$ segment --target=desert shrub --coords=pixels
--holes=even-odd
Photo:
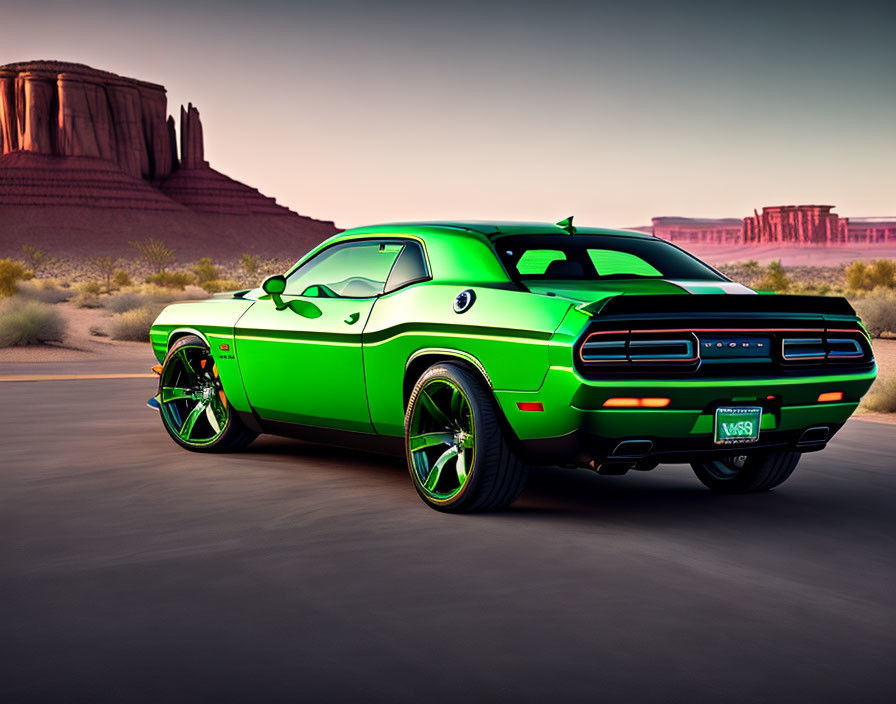
[[[257,276],[260,262],[257,257],[247,253],[241,254],[240,263],[247,274],[251,277]]]
[[[889,413],[896,413],[896,376],[881,377],[873,384],[870,390],[863,400],[862,405],[869,410],[873,411]]]
[[[79,284],[78,289],[80,294],[98,296],[102,291],[102,287],[100,283],[96,281],[89,281]]]
[[[80,308],[98,308],[102,307],[102,302],[100,298],[100,294],[102,290],[100,283],[95,281],[90,281],[79,284],[78,289],[78,294],[74,297],[73,302]]]
[[[171,272],[163,271],[151,275],[146,278],[146,282],[155,285],[167,288],[173,288],[182,290],[188,285],[193,284],[193,276],[185,272]]]
[[[853,291],[872,290],[877,287],[893,288],[896,284],[896,261],[885,259],[878,259],[869,264],[859,261],[852,262],[845,270],[847,287]]]
[[[168,248],[163,242],[155,239],[149,239],[141,241],[132,241],[128,243],[136,250],[138,254],[150,267],[157,274],[164,272],[169,265],[174,261],[175,254],[173,249]]]
[[[111,291],[113,277],[118,267],[119,260],[109,256],[96,256],[89,259],[90,264],[99,275],[103,283],[105,292]]]
[[[11,296],[16,292],[17,282],[29,279],[33,277],[33,273],[29,270],[20,262],[14,261],[10,258],[0,259],[0,296]]]
[[[47,252],[31,245],[23,243],[22,248],[26,264],[34,274],[36,274],[54,262],[54,258],[49,256]]]
[[[128,272],[123,269],[119,268],[114,271],[112,278],[112,284],[115,289],[121,289],[132,285],[132,281]]]
[[[780,259],[769,263],[763,278],[756,286],[761,290],[768,290],[780,292],[785,292],[790,288],[791,282],[786,273],[782,265]]]
[[[63,340],[66,328],[64,320],[51,305],[37,301],[19,297],[12,297],[0,302],[0,348],[29,345]]]
[[[242,288],[240,282],[233,280],[212,280],[201,283],[201,287],[208,293],[215,293],[238,290]]]
[[[103,307],[111,313],[121,313],[143,307],[153,302],[151,296],[137,291],[126,291],[107,297],[103,302]]]
[[[94,309],[103,307],[103,302],[98,295],[80,293],[72,299],[73,303],[79,308]]]
[[[152,324],[159,314],[163,306],[157,305],[148,305],[114,315],[109,324],[109,333],[112,339],[127,341],[149,341],[149,330]]]
[[[880,287],[870,294],[862,298],[851,300],[852,305],[873,337],[880,337],[884,332],[896,333],[896,292]]]
[[[144,285],[144,286],[113,294],[102,299],[102,306],[111,313],[121,313],[150,305],[165,304],[193,297],[191,295],[177,290],[153,285]]]
[[[69,300],[73,296],[71,291],[60,288],[54,280],[50,279],[36,279],[29,281],[23,281],[18,283],[16,289],[17,295],[24,298],[50,304],[55,304]]]
[[[192,268],[192,271],[195,276],[197,281],[200,286],[207,282],[219,279],[219,274],[210,257],[201,257]]]

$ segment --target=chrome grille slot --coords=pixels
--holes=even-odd
[[[781,350],[782,359],[787,362],[798,362],[818,360],[823,360],[826,356],[826,352],[823,339],[820,337],[804,338],[783,338]]]
[[[687,362],[696,360],[695,346],[693,340],[682,338],[680,339],[632,339],[629,343],[629,359],[633,362]]]

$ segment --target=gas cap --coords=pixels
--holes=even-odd
[[[459,314],[463,313],[470,309],[475,301],[475,292],[471,289],[467,289],[460,292],[456,297],[453,304],[454,311]]]

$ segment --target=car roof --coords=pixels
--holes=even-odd
[[[354,228],[344,231],[344,235],[393,233],[392,234],[408,233],[413,234],[423,228],[430,230],[461,230],[484,236],[490,240],[509,235],[558,235],[569,236],[567,231],[554,223],[509,221],[464,220],[466,221],[421,221],[388,223]],[[576,235],[605,235],[652,239],[653,235],[631,230],[579,226],[575,225]]]

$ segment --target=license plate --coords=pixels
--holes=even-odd
[[[730,445],[752,443],[758,441],[762,412],[762,407],[722,407],[715,410],[714,443],[721,445]]]

